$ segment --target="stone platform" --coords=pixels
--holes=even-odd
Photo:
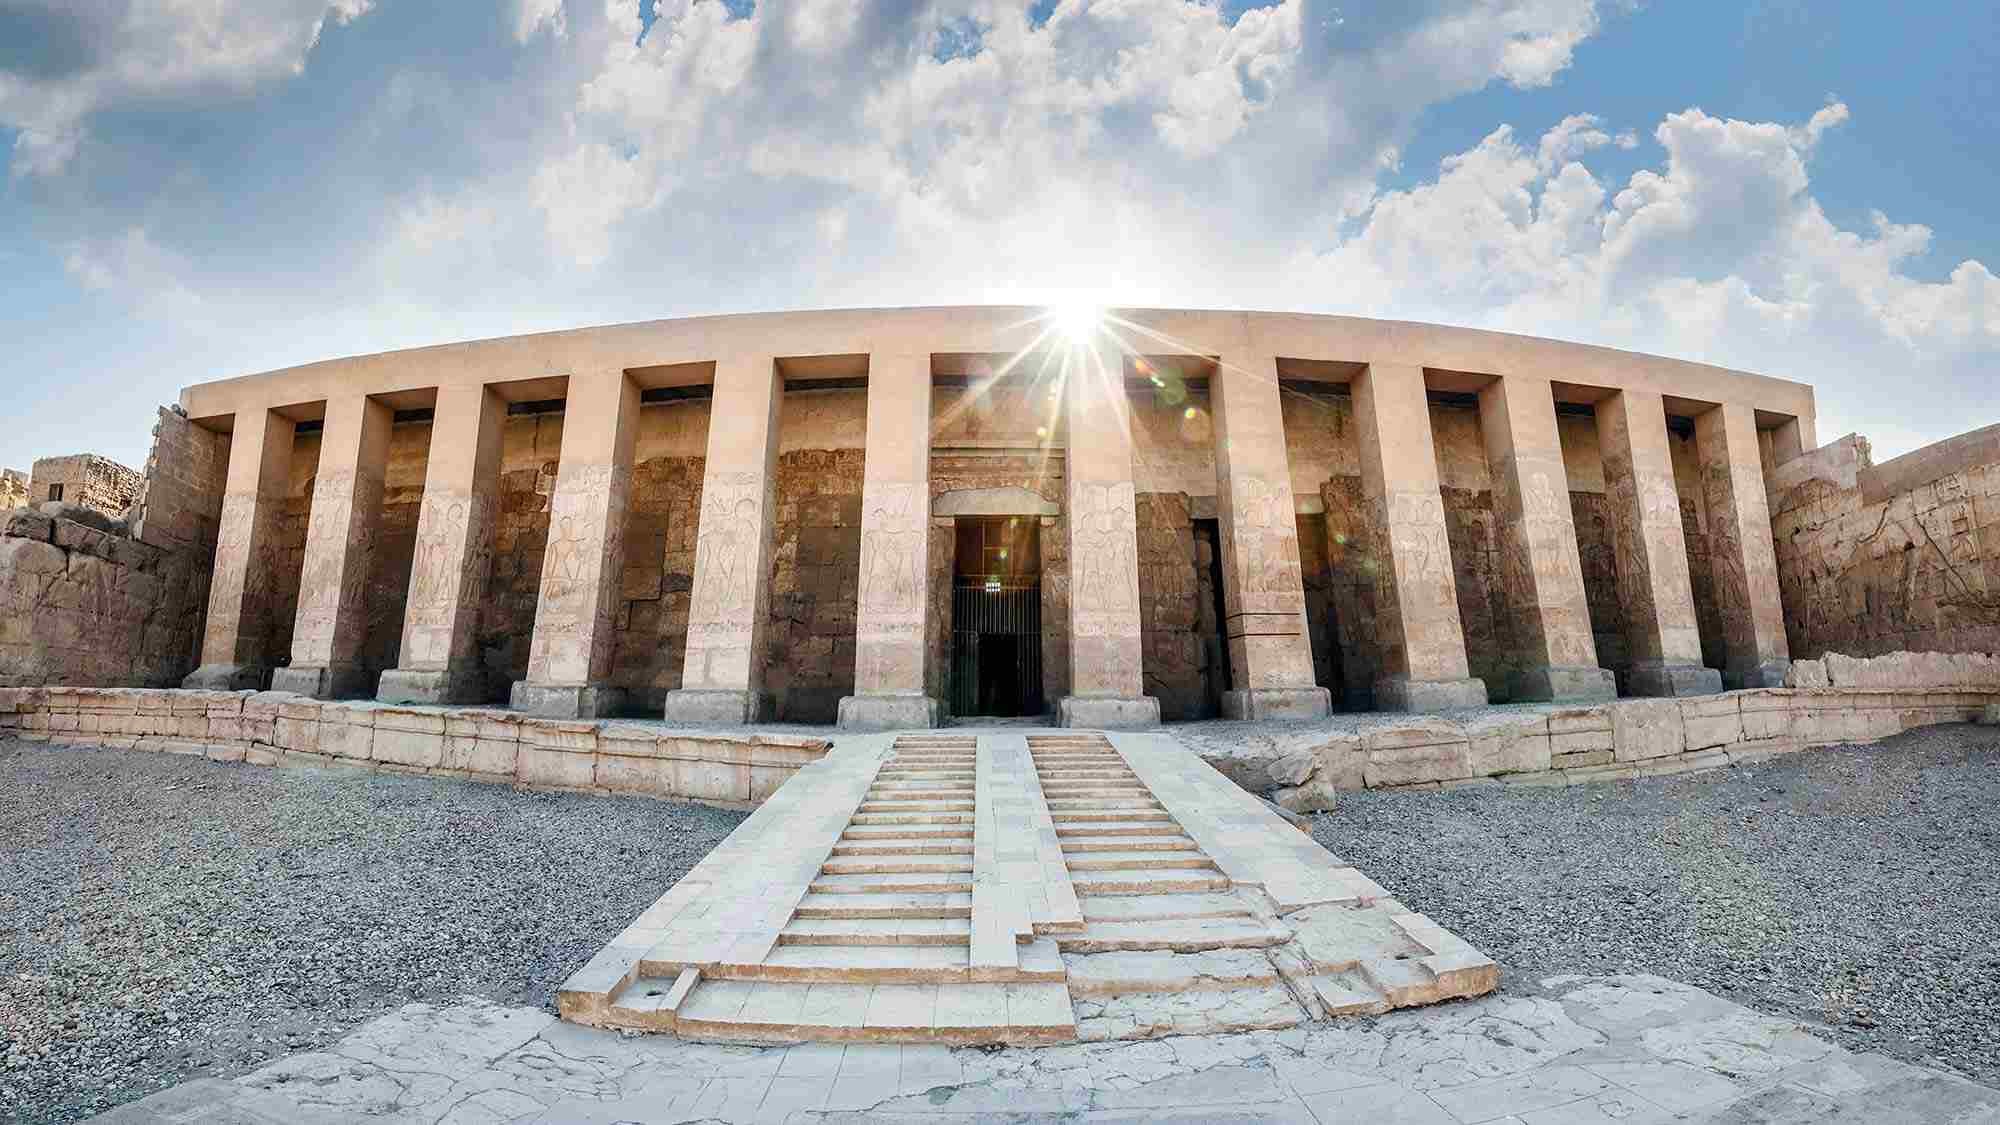
[[[1495,963],[1421,914],[1411,911],[1165,735],[1024,730],[989,733],[931,732],[843,739],[828,756],[801,769],[705,860],[562,986],[558,1007],[574,1023],[742,1042],[856,1041],[1036,1044],[1287,1028],[1338,1015],[1378,1012],[1492,991],[1499,977]]]

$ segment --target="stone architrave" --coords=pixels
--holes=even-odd
[[[1295,511],[1275,358],[1225,356],[1210,381],[1214,430],[1227,643],[1233,689],[1223,694],[1222,707],[1228,717],[1245,719],[1322,718],[1331,712],[1330,692],[1317,684],[1307,625]]]
[[[424,495],[420,511],[398,667],[384,672],[376,696],[383,702],[438,704],[484,702],[488,691],[476,644],[476,625],[490,579],[506,403],[487,386],[439,388],[435,407]]]
[[[1551,385],[1546,379],[1510,375],[1494,381],[1479,392],[1481,427],[1491,474],[1500,574],[1512,610],[1509,697],[1516,701],[1595,701],[1616,698],[1615,675],[1598,665]]]
[[[274,654],[266,650],[270,619],[270,577],[275,568],[275,524],[286,498],[296,426],[292,420],[270,409],[239,410],[234,419],[202,647],[201,665],[183,681],[186,688],[225,690],[258,689],[266,686]]]
[[[748,355],[719,361],[715,372],[682,685],[665,698],[665,717],[671,721],[737,724],[756,722],[764,717],[763,649],[769,611],[775,475],[784,382],[771,355]]]
[[[1484,681],[1470,677],[1422,368],[1414,366],[1373,364],[1353,380],[1351,389],[1358,428],[1363,491],[1375,527],[1382,529],[1376,562],[1376,622],[1382,645],[1380,673],[1375,685],[1375,706],[1381,710],[1428,711],[1484,705],[1488,699]]]
[[[569,379],[556,484],[549,503],[550,518],[527,679],[513,685],[512,702],[516,709],[539,715],[572,718],[600,717],[617,713],[623,702],[623,691],[609,684],[614,652],[616,610],[624,557],[624,533],[640,392],[621,369],[573,373]]]
[[[1159,700],[1144,694],[1137,561],[1136,499],[1132,473],[1132,441],[1121,361],[1101,341],[1070,346],[1063,360],[1067,430],[1066,468],[1071,691],[1058,701],[1058,722],[1065,727],[1116,728],[1158,725]]]
[[[1783,686],[1790,662],[1762,462],[1753,409],[1726,403],[1696,417],[1696,441],[1707,508],[1708,529],[1717,605],[1722,620],[1726,656],[1725,681],[1730,687],[1745,689]]]
[[[367,631],[367,597],[381,518],[393,411],[387,405],[362,394],[328,400],[307,532],[289,667],[274,672],[272,688],[325,699],[348,698],[372,694],[369,671],[359,663]]]
[[[1619,598],[1625,621],[1627,647],[1633,661],[1626,684],[1628,694],[1639,696],[1684,696],[1721,691],[1720,673],[1703,665],[1678,495],[1668,443],[1663,399],[1655,392],[1627,390],[1612,393],[1595,405],[1608,506],[1612,518]]]
[[[929,564],[929,484],[931,373],[928,353],[875,354],[870,357],[867,396],[867,426],[856,630],[855,694],[840,700],[837,722],[847,729],[887,729],[936,726],[941,721],[942,703],[927,692],[925,683]]]

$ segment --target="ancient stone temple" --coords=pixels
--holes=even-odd
[[[650,715],[711,724],[777,720],[907,729],[951,715],[1052,715],[1064,724],[1108,729],[1197,716],[1314,717],[1337,708],[1423,711],[1506,701],[1684,695],[1780,684],[1789,660],[1765,477],[1815,446],[1813,391],[1799,383],[1594,347],[1426,325],[1287,314],[1118,309],[1081,325],[1036,310],[980,307],[742,315],[596,328],[335,360],[187,388],[180,406],[224,473],[208,503],[219,518],[204,638],[190,687],[256,687],[396,702],[502,702],[550,716]]]

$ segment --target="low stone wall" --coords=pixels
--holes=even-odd
[[[827,754],[832,743],[809,736],[688,732],[646,724],[538,719],[498,710],[411,708],[363,703],[323,702],[288,693],[50,687],[0,689],[0,733],[29,741],[114,747],[202,756],[221,761],[362,768],[401,773],[466,778],[536,789],[688,799],[739,808],[758,805],[803,766]]]
[[[1981,721],[2000,700],[2000,656],[1981,654],[1895,653],[1870,659],[1831,655],[1824,660],[1797,662],[1787,688],[1750,690],[1681,699],[1629,699],[1596,706],[1495,709],[1464,717],[1378,717],[1341,729],[1286,728],[1279,734],[1235,740],[1206,736],[1186,739],[1209,763],[1246,789],[1297,812],[1332,809],[1338,791],[1368,788],[1453,788],[1471,785],[1559,785],[1679,773],[1760,760],[1821,745],[1867,743],[1925,725]]]

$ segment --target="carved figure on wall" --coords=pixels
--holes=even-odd
[[[424,611],[449,608],[454,598],[454,556],[465,539],[467,528],[467,504],[456,499],[448,505],[426,505],[423,512],[423,527],[419,535],[413,569],[410,603],[410,612],[414,615]]]
[[[1243,482],[1236,500],[1241,507],[1237,514],[1235,531],[1243,548],[1243,590],[1250,595],[1301,595],[1302,585],[1296,527],[1289,493],[1260,478],[1252,477]]]
[[[916,484],[880,484],[871,494],[872,505],[865,520],[861,545],[860,606],[876,613],[908,614],[920,611],[926,561],[925,517],[916,510],[922,495]]]
[[[1077,489],[1077,511],[1071,515],[1076,550],[1071,561],[1072,572],[1071,595],[1078,606],[1093,610],[1136,611],[1135,500],[1131,484],[1083,484]]]
[[[566,515],[559,518],[554,534],[550,539],[543,571],[542,597],[545,601],[558,602],[581,591],[587,575],[584,553],[586,542],[585,531],[579,529],[574,517]]]
[[[697,539],[697,579],[693,610],[695,617],[708,622],[745,615],[754,606],[758,539],[761,534],[761,524],[755,499],[732,492],[705,501]]]

